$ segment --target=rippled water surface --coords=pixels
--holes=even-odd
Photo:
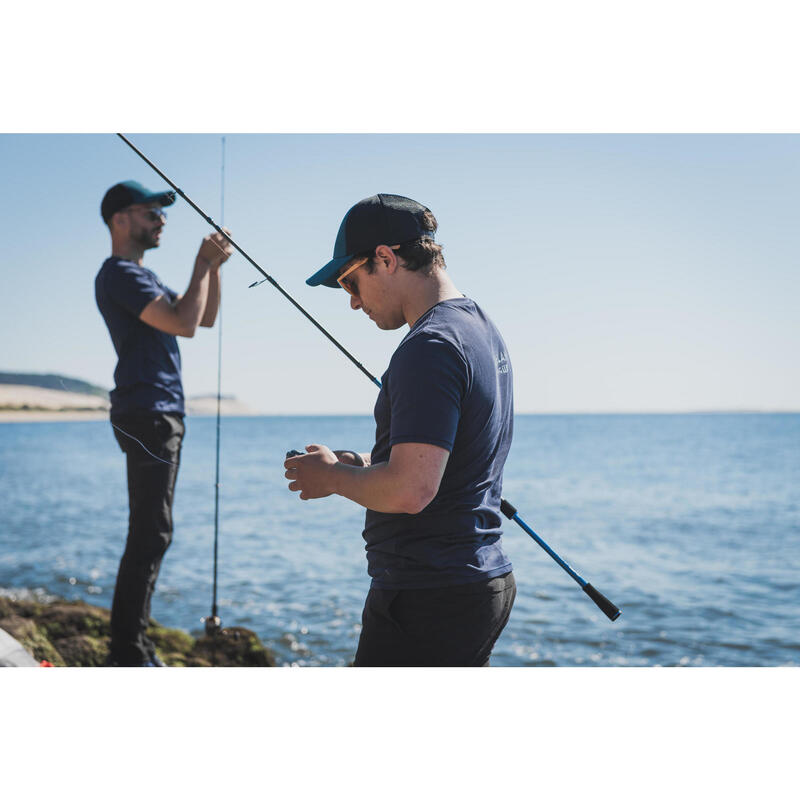
[[[611,624],[572,580],[514,523],[506,524],[504,542],[514,564],[519,594],[510,621],[495,649],[491,663],[498,666],[772,666],[800,665],[800,415],[728,415],[519,416],[506,472],[504,496],[517,507],[521,516],[579,573],[624,610],[621,617]],[[361,531],[364,510],[339,497],[303,502],[287,491],[282,466],[285,450],[312,442],[365,451],[371,448],[374,422],[368,417],[224,418],[222,428],[218,609],[224,625],[243,625],[256,631],[286,665],[346,665],[353,657],[368,580]],[[0,585],[5,592],[36,589],[109,607],[128,521],[124,463],[107,421],[0,424]],[[175,503],[175,538],[163,564],[153,604],[153,616],[165,625],[197,631],[211,606],[214,502],[215,419],[189,418]]]

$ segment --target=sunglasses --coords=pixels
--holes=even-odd
[[[132,208],[127,211],[141,211],[147,220],[153,222],[160,220],[162,217],[165,221],[167,217],[166,211],[162,208],[152,209],[154,208]]]
[[[369,259],[368,257],[363,257],[355,260],[350,266],[350,267],[337,277],[337,281],[341,287],[351,295],[358,298],[358,291],[357,284],[350,278],[347,277],[357,269],[367,263]]]
[[[362,266],[370,260],[371,256],[356,259],[346,270],[337,277],[337,281],[341,287],[347,291],[351,295],[355,297],[359,297],[357,284],[348,276],[357,269]],[[395,250],[399,249],[402,245],[393,245],[390,249]]]

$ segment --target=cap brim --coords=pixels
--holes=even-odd
[[[158,192],[147,195],[145,200],[141,201],[146,203],[157,202],[162,207],[166,207],[172,205],[176,200],[176,193],[173,191],[166,191],[164,192]]]
[[[311,286],[323,285],[332,288],[340,288],[336,278],[339,272],[345,264],[353,258],[352,254],[333,259],[306,280],[306,283]]]

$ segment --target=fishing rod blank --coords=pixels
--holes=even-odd
[[[289,294],[269,275],[218,225],[173,182],[162,172],[137,148],[123,134],[117,133],[118,137],[123,141],[165,181],[207,222],[219,233],[253,266],[263,275],[266,280],[288,300],[354,364],[374,383],[380,388],[380,383],[377,378],[367,371],[365,367],[359,362]]]
[[[205,629],[207,635],[213,635],[218,633],[222,627],[221,619],[218,615],[217,604],[218,543],[219,535],[219,505],[220,471],[221,398],[222,340],[222,294],[221,290],[222,272],[220,272],[220,294],[217,323],[218,327],[218,377],[216,427],[216,461],[215,484],[213,571],[213,590],[211,615],[205,619]],[[225,137],[221,137],[221,163],[220,222],[224,225],[225,150]],[[212,652],[212,664],[216,659],[216,648]]]
[[[124,136],[118,133],[119,137],[186,201],[237,250],[286,298],[334,344],[354,364],[380,389],[381,382],[359,362],[271,277],[224,231],[178,187]],[[590,584],[585,581],[538,536],[519,516],[515,508],[505,500],[501,498],[501,510],[504,515],[516,522],[581,586],[586,593],[612,622],[618,618],[621,611]]]

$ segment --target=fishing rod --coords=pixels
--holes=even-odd
[[[267,281],[275,288],[290,302],[355,365],[374,383],[380,388],[380,383],[377,378],[367,371],[365,367],[359,362],[289,294],[269,275],[209,216],[200,208],[194,202],[151,161],[122,134],[115,134],[123,141],[165,181],[207,222],[219,233],[254,267],[264,276],[264,281],[251,284],[250,288]]]
[[[218,225],[201,209],[173,182],[122,134],[116,133],[121,139],[186,201],[205,220],[218,232],[262,274],[265,280],[251,284],[250,288],[268,281],[332,342],[354,364],[380,389],[381,382],[359,362],[272,278]],[[610,620],[614,622],[622,613],[616,606],[596,589],[582,578],[541,539],[519,516],[515,508],[501,497],[501,512],[519,525],[582,587],[584,591]]]
[[[211,615],[205,618],[205,629],[207,635],[212,636],[220,632],[222,625],[217,608],[218,541],[219,535],[219,500],[220,478],[220,445],[221,423],[221,381],[222,359],[222,271],[220,271],[220,294],[217,320],[218,328],[218,372],[216,428],[216,462],[215,485],[213,568],[213,589]],[[220,212],[220,225],[224,226],[225,153],[225,137],[222,137],[221,143]],[[216,652],[215,647],[212,653],[212,664],[216,659]]]

